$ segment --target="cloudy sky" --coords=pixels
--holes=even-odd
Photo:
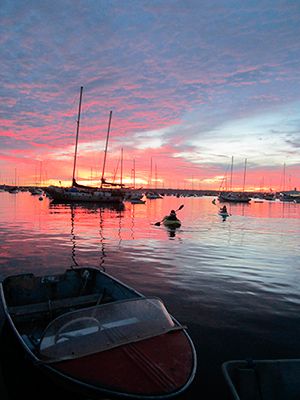
[[[300,185],[300,0],[293,0],[177,0],[2,0],[0,5],[1,79],[0,183],[34,184],[71,183],[80,86],[83,90],[76,177],[81,183],[98,182],[102,171],[105,142],[110,110],[112,118],[107,160],[106,177],[120,179],[121,152],[123,148],[123,183],[132,181],[134,168],[137,185],[202,189],[211,188],[218,189],[228,183],[232,164],[232,186],[241,189],[245,183],[247,189],[261,188],[286,189]]]

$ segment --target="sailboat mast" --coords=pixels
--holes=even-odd
[[[148,187],[150,188],[152,184],[152,158],[151,156],[150,163],[150,173]]]
[[[133,159],[133,186],[135,190],[135,159]]]
[[[121,148],[121,162],[120,177],[120,183],[122,187],[123,173],[123,148]]]
[[[107,135],[106,140],[106,142],[104,156],[103,167],[101,181],[101,189],[104,181],[104,176],[106,160],[108,144],[109,135],[110,131],[111,121],[112,115],[112,111],[110,111],[108,127]]]
[[[81,85],[80,92],[80,96],[78,112],[77,126],[76,137],[75,147],[74,162],[73,168],[72,185],[76,184],[75,183],[75,174],[76,168],[77,152],[78,142],[79,130],[80,120],[81,108],[82,96],[83,88]]]
[[[244,170],[243,185],[243,193],[245,189],[246,172],[247,162],[247,157],[245,160]]]
[[[233,168],[233,158],[234,160],[233,155],[231,161],[231,165],[230,180],[230,189],[232,192],[232,182]]]

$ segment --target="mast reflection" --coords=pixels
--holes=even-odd
[[[81,220],[80,216],[84,215],[99,216],[99,223],[97,231],[98,231],[97,237],[99,237],[99,245],[100,255],[98,263],[98,267],[105,271],[104,263],[106,256],[106,239],[104,235],[104,221],[113,219],[114,218],[118,218],[119,222],[118,237],[121,242],[121,220],[124,209],[125,208],[123,204],[116,204],[118,205],[110,204],[106,205],[94,203],[87,204],[77,203],[70,203],[70,204],[55,202],[49,203],[50,212],[55,213],[64,214],[68,213],[70,216],[71,225],[70,236],[70,240],[72,245],[71,250],[71,255],[72,263],[71,268],[80,266],[80,262],[78,260],[78,256],[77,252],[79,243],[84,244],[84,237],[80,237],[78,233],[76,233],[76,218],[77,220],[77,229]],[[88,229],[95,219],[93,218],[88,218],[86,223]],[[86,228],[85,232],[87,232]]]
[[[74,265],[77,266],[78,266],[78,264],[76,260],[76,252],[75,254],[76,246],[76,237],[74,232],[74,228],[75,224],[74,225],[75,220],[75,216],[74,207],[72,206],[70,206],[71,216],[71,234],[72,250],[71,257]]]

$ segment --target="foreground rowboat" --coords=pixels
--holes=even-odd
[[[109,275],[95,268],[77,268],[68,270],[61,274],[38,277],[32,274],[22,274],[5,278],[0,287],[2,300],[9,328],[17,339],[29,361],[59,384],[86,395],[94,397],[104,395],[111,398],[164,399],[174,397],[187,389],[193,380],[196,369],[196,356],[193,344],[184,327],[169,314],[161,301],[156,298],[147,298]]]

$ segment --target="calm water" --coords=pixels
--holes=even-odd
[[[10,274],[25,272],[60,272],[73,265],[86,266],[97,266],[143,293],[160,297],[173,315],[183,324],[187,325],[191,337],[195,345],[198,357],[197,376],[190,390],[180,399],[228,399],[228,393],[221,371],[221,365],[225,360],[251,358],[300,358],[300,323],[299,319],[300,299],[300,204],[275,202],[269,202],[233,205],[228,208],[232,215],[224,221],[217,214],[218,208],[212,203],[213,197],[189,198],[167,197],[142,204],[125,203],[124,209],[103,209],[91,206],[52,205],[47,198],[42,201],[28,193],[0,193],[0,279]],[[173,208],[178,208],[182,203],[185,207],[177,213],[183,226],[175,231],[153,225]]]

